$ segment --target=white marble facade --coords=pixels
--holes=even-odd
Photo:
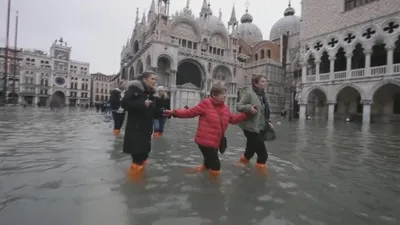
[[[228,25],[226,27],[221,19],[221,12],[213,13],[210,4],[203,0],[199,16],[195,16],[190,7],[190,0],[182,10],[171,15],[169,11],[170,0],[152,0],[149,12],[140,19],[138,10],[134,29],[131,36],[127,41],[121,53],[121,78],[130,80],[147,70],[157,71],[159,85],[167,88],[171,96],[171,104],[173,108],[180,108],[186,106],[194,106],[203,98],[207,96],[213,83],[222,82],[228,89],[228,98],[227,103],[233,112],[236,108],[237,89],[245,84],[244,78],[246,74],[246,64],[255,60],[239,61],[240,47],[245,44],[249,49],[254,48],[261,49],[259,43],[263,41],[260,29],[253,22],[253,18],[247,11],[241,18],[241,24],[236,18],[236,13],[233,7]],[[251,50],[247,58],[251,58]],[[277,51],[271,55],[279,55]],[[267,58],[261,59],[267,63]]]
[[[305,119],[307,115],[314,117],[327,117],[330,121],[339,116],[360,117],[364,123],[368,123],[372,120],[381,121],[386,121],[400,120],[400,0],[372,1],[363,5],[359,1],[349,9],[344,0],[329,0],[325,1],[311,0],[303,0],[300,39],[301,46],[299,60],[302,68],[301,77],[302,88],[298,100],[300,107],[299,113],[300,119]]]

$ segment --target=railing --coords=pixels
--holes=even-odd
[[[226,57],[227,55],[222,56],[213,54],[206,52],[200,51],[202,50],[197,50],[180,47],[179,50],[180,53],[190,54],[191,55],[205,57],[210,58],[221,61],[229,63],[237,63],[237,61],[228,57]]]
[[[351,70],[349,74],[345,71],[342,71],[334,72],[332,78],[331,73],[327,73],[319,74],[317,80],[317,75],[314,74],[310,75],[306,75],[306,82],[327,81],[332,80],[336,80],[352,78],[357,78],[369,76],[382,76],[388,74],[388,72],[392,69],[392,71],[389,75],[396,74],[400,75],[400,64],[394,64],[392,68],[387,67],[389,66],[386,65],[382,66],[372,67],[368,70],[364,68]]]

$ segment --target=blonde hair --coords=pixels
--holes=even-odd
[[[165,99],[169,99],[169,96],[167,92],[163,90],[159,90],[161,91],[158,91],[157,95],[159,98],[163,97]],[[161,93],[162,91],[162,95],[161,97]]]

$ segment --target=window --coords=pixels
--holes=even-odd
[[[378,0],[345,0],[344,10],[347,11],[351,10],[358,7],[362,6],[369,3],[377,1]]]
[[[261,59],[264,59],[265,57],[265,51],[263,50],[261,50]]]

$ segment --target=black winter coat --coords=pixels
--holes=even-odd
[[[159,112],[167,109],[170,110],[170,99],[168,98],[163,98],[157,97],[155,98],[156,106],[156,111]],[[158,119],[162,118],[162,114],[157,114],[159,115],[155,115],[155,118]]]
[[[162,115],[162,111],[156,111],[156,104],[154,94],[142,81],[137,80],[133,80],[128,83],[128,89],[125,94],[122,100],[122,106],[128,113],[123,148],[124,153],[137,154],[147,153],[151,151],[151,137],[153,130],[153,119],[158,116]],[[147,99],[154,101],[149,107],[144,106]]]
[[[111,91],[110,100],[110,106],[111,110],[118,110],[120,108],[121,104],[121,90],[119,89],[115,89]]]

